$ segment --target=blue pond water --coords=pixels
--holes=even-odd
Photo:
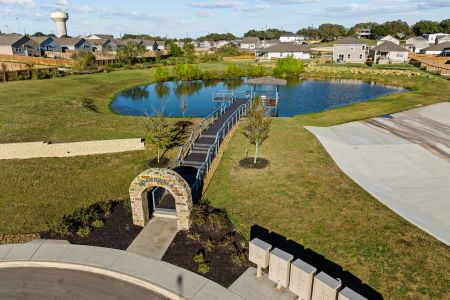
[[[161,111],[167,116],[178,117],[182,116],[191,117],[204,117],[210,114],[219,104],[212,101],[212,94],[218,90],[226,90],[249,91],[250,87],[244,84],[242,79],[229,81],[216,81],[168,82],[161,84],[152,84],[141,86],[126,90],[117,95],[111,105],[113,111],[119,114],[139,116],[150,115]],[[299,114],[318,112],[376,98],[384,95],[406,91],[405,89],[352,80],[336,80],[332,81],[316,80],[303,80],[280,87],[280,98],[278,116],[287,117]],[[257,91],[274,91],[272,86],[259,86]]]

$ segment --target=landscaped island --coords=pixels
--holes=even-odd
[[[303,77],[357,79],[410,88],[410,92],[387,95],[377,99],[323,112],[273,120],[271,134],[260,150],[260,155],[271,163],[267,168],[260,170],[243,169],[238,166],[247,149],[253,148],[238,131],[235,136],[204,198],[209,199],[213,206],[225,208],[234,224],[248,237],[250,226],[257,224],[284,235],[289,238],[339,264],[382,294],[386,298],[447,298],[450,289],[448,285],[449,270],[442,267],[448,265],[450,249],[402,219],[365,192],[341,172],[316,139],[301,126],[308,125],[327,126],[410,109],[417,105],[424,105],[446,101],[450,91],[450,81],[410,68],[400,70],[314,65],[306,68]],[[118,115],[111,112],[109,105],[114,95],[125,89],[154,82],[154,69],[146,70],[131,70],[70,77],[44,81],[14,82],[0,86],[0,142],[49,141],[69,141],[137,137],[142,137],[144,133],[142,118]],[[70,215],[77,209],[90,206],[94,203],[128,198],[128,186],[136,174],[148,167],[149,154],[143,152],[125,153],[79,157],[0,161],[0,234],[35,233],[44,232],[60,225],[63,215]],[[202,70],[224,70],[227,66],[221,63],[199,65]],[[170,158],[174,158],[177,148],[165,154]]]

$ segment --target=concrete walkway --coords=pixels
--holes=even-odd
[[[233,292],[197,274],[162,261],[119,250],[81,245],[75,245],[63,243],[48,243],[44,241],[35,241],[28,244],[0,245],[0,270],[7,268],[14,270],[18,268],[55,268],[65,270],[77,270],[114,278],[121,281],[148,289],[171,299],[215,300],[241,300],[245,299]]]
[[[412,223],[448,245],[450,245],[450,153],[446,152],[450,144],[450,103],[443,103],[425,107],[402,113],[395,114],[390,118],[377,118],[366,121],[350,123],[327,128],[313,127],[307,127],[320,141],[341,169],[352,179],[381,202]]]
[[[127,251],[144,256],[156,259],[161,259],[178,231],[177,228],[177,220],[175,219],[157,217],[153,217],[128,248]]]
[[[70,157],[77,156],[101,154],[123,152],[141,150],[145,149],[144,144],[140,139],[119,139],[115,140],[104,140],[64,143],[49,144],[42,142],[18,143],[0,144],[0,159],[24,159],[48,157]]]

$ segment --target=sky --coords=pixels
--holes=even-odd
[[[422,19],[439,21],[450,17],[450,0],[380,0],[370,1],[348,0],[341,1],[333,0],[217,0],[208,1],[202,0],[168,0],[164,1],[124,0],[120,1],[106,0],[85,1],[65,0],[0,0],[0,31],[5,32],[32,33],[39,31],[46,33],[55,33],[55,26],[49,16],[53,10],[62,10],[69,13],[69,19],[67,23],[68,35],[75,36],[83,34],[108,33],[119,37],[125,33],[158,35],[177,38],[196,37],[213,32],[223,33],[230,32],[239,36],[251,29],[277,28],[294,32],[303,27],[319,25],[323,23],[338,23],[350,28],[355,23],[372,21],[381,23],[385,21],[400,19],[412,24]]]

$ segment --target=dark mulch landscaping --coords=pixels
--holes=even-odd
[[[191,213],[193,224],[189,231],[182,231],[178,232],[162,259],[162,260],[199,274],[228,288],[251,264],[248,260],[248,243],[226,217],[220,222],[220,217],[216,219],[216,223],[212,225],[210,216],[223,213],[219,210],[209,208],[204,219],[199,216],[198,210],[202,210],[202,204],[195,206],[192,215]],[[205,261],[209,268],[208,273],[202,273],[198,271],[199,263],[195,262],[194,258],[198,253],[203,253]],[[206,240],[212,241],[212,246],[208,247]]]
[[[151,168],[162,168],[167,167],[167,166],[170,162],[170,160],[166,157],[161,157],[160,160],[159,164],[156,157],[148,162],[148,166]]]
[[[143,228],[132,224],[132,218],[131,209],[128,201],[112,201],[110,206],[106,206],[105,210],[98,204],[91,207],[74,217],[74,215],[65,217],[70,220],[64,227],[69,227],[67,232],[63,232],[66,230],[55,230],[41,234],[41,238],[46,239],[64,239],[74,244],[87,245],[111,248],[122,250],[126,250]],[[83,237],[76,233],[79,227],[85,227],[76,223],[80,217],[88,216],[88,220],[90,231],[88,235]],[[91,226],[95,220],[102,220],[104,225],[98,228]]]
[[[239,163],[242,168],[251,169],[263,169],[269,166],[270,162],[267,160],[263,158],[258,158],[255,164],[254,162],[254,158],[250,157],[243,159],[239,161]]]

